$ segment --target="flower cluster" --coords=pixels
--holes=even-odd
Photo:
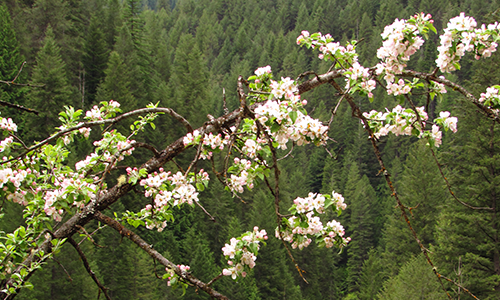
[[[484,105],[491,108],[495,110],[496,113],[498,114],[500,107],[500,97],[499,93],[500,89],[500,85],[497,85],[489,87],[486,89],[486,93],[481,93],[480,97],[479,102],[483,103]]]
[[[193,145],[198,144],[202,141],[202,150],[200,154],[200,158],[205,159],[209,159],[213,156],[213,151],[215,150],[219,151],[224,149],[225,145],[229,144],[230,135],[226,133],[223,139],[220,133],[216,135],[212,133],[206,134],[202,137],[199,131],[197,129],[192,133],[188,133],[183,139],[184,146],[187,147]]]
[[[327,208],[331,206],[333,210],[340,214],[346,207],[343,196],[333,191],[331,196],[311,193],[305,198],[296,198],[290,210],[293,215],[287,219],[282,219],[283,224],[276,229],[276,237],[291,243],[293,249],[297,248],[302,249],[308,246],[312,241],[311,237],[316,237],[318,243],[329,248],[336,245],[342,248],[350,241],[350,237],[344,237],[345,233],[344,229],[340,223],[334,220],[328,222],[325,227],[318,215],[325,213]]]
[[[267,234],[265,230],[260,230],[256,225],[252,232],[247,232],[237,238],[231,238],[230,243],[225,245],[222,250],[228,262],[229,268],[225,268],[222,272],[224,276],[231,276],[233,280],[239,277],[246,277],[248,271],[254,268],[256,259],[260,248],[259,243],[268,239]]]
[[[265,67],[261,67],[257,69],[254,73],[255,73],[255,75],[260,77],[266,75],[266,74],[270,74],[272,73],[271,68],[269,65]]]
[[[266,175],[269,169],[264,169],[265,162],[260,163],[259,161],[252,161],[245,159],[241,159],[235,156],[234,160],[234,164],[228,168],[228,173],[232,173],[228,181],[228,185],[229,190],[235,193],[243,193],[245,185],[248,189],[252,189],[254,186],[254,181],[257,176],[263,178],[265,173]]]
[[[163,276],[163,279],[168,279],[167,284],[169,286],[175,286],[180,283],[179,280],[179,276],[174,270],[170,269],[168,267],[165,269],[167,273]],[[177,266],[180,270],[182,274],[187,273],[189,272],[190,268],[190,266],[186,265],[177,265]]]
[[[108,102],[104,101],[100,103],[101,107],[94,105],[92,109],[91,110],[86,112],[85,118],[92,121],[96,121],[110,118],[115,116],[117,112],[121,112],[120,105],[117,101],[111,100]]]
[[[452,117],[450,116],[450,112],[446,111],[443,111],[439,113],[439,118],[434,119],[434,122],[442,127],[446,130],[450,130],[454,133],[458,132],[457,131],[457,124],[458,120],[456,117]]]
[[[281,81],[277,81],[271,80],[271,93],[276,99],[280,99],[284,97],[285,97],[286,100],[294,100],[295,96],[298,91],[297,87],[293,80],[288,77],[284,78],[282,76]]]
[[[0,128],[4,130],[10,131],[17,132],[17,125],[15,124],[11,118],[1,118],[0,116]]]
[[[12,136],[7,137],[7,138],[0,142],[0,152],[4,152],[4,151],[12,146],[14,139]]]
[[[372,78],[372,74],[370,74],[369,69],[361,66],[358,61],[358,56],[355,50],[356,41],[352,41],[345,46],[347,47],[342,46],[337,42],[333,42],[333,38],[328,34],[323,36],[321,33],[315,33],[311,35],[306,31],[302,31],[302,33],[297,39],[297,44],[304,45],[309,48],[317,49],[320,51],[319,58],[332,60],[337,68],[345,69],[344,75],[346,76],[346,88],[351,94],[357,92],[363,95],[367,95],[369,98],[373,98],[372,92],[376,86],[376,82]]]
[[[334,42],[334,40],[330,34],[322,35],[321,32],[311,34],[307,31],[302,31],[300,36],[297,39],[297,44],[301,46],[305,45],[307,48],[318,49],[321,53],[317,56],[321,59],[328,59],[335,62],[337,68],[346,68],[350,65],[357,61],[357,54],[355,51],[355,47],[356,41],[353,41],[345,46],[347,47],[341,46],[339,42]]]
[[[171,172],[165,172],[161,167],[160,173],[156,172],[149,174],[147,178],[140,181],[140,185],[145,187],[145,196],[148,197],[154,196],[155,210],[159,210],[163,207],[168,205],[175,206],[187,203],[192,206],[195,201],[199,201],[198,196],[198,192],[192,183],[196,181],[199,183],[208,183],[209,179],[208,173],[206,173],[202,168],[196,176],[192,173],[186,176],[180,172],[171,175]]]
[[[27,175],[29,171],[29,173],[31,173],[31,169],[25,170],[13,170],[10,168],[6,168],[4,169],[0,169],[0,188],[3,188],[5,184],[9,182],[13,184],[16,188],[20,188],[21,184]]]
[[[267,130],[279,144],[278,148],[287,149],[286,144],[290,139],[297,143],[299,146],[304,144],[313,143],[319,145],[326,143],[328,127],[323,125],[319,120],[311,118],[300,110],[290,106],[289,102],[276,100],[270,100],[255,109],[256,117],[261,123],[265,125]]]
[[[413,109],[405,109],[398,105],[392,111],[388,111],[384,113],[373,110],[372,111],[363,113],[364,117],[368,119],[368,123],[376,138],[392,133],[396,135],[413,135],[420,138],[429,138],[436,147],[440,147],[442,140],[442,133],[438,125],[442,126],[446,130],[450,129],[452,132],[456,132],[457,128],[457,117],[450,117],[450,112],[440,112],[440,117],[434,120],[435,123],[432,127],[431,131],[426,131],[421,127],[421,123],[417,121],[419,118],[425,127],[425,121],[427,121],[428,117],[423,107],[416,107],[419,117],[418,119]]]
[[[422,130],[421,125],[418,121],[417,115],[415,113],[412,109],[405,109],[398,105],[392,111],[380,112],[373,110],[372,111],[363,113],[364,117],[368,119],[370,128],[372,129],[376,138],[392,133],[397,136],[402,135],[413,135],[420,136]],[[425,122],[428,118],[427,114],[424,109],[424,107],[418,107],[417,109],[421,121]]]
[[[186,176],[180,172],[173,174],[166,172],[161,168],[152,174],[148,174],[146,178],[141,179],[139,184],[145,188],[144,196],[152,198],[152,206],[150,203],[138,213],[134,213],[130,212],[124,213],[124,218],[132,225],[136,227],[143,225],[150,229],[156,228],[160,233],[166,226],[168,221],[173,220],[171,208],[186,203],[193,206],[198,200],[198,191],[203,191],[208,184],[209,180],[209,176],[203,169],[196,173],[190,173]],[[129,181],[136,181],[145,173],[137,169],[127,168],[127,173],[129,176]]]
[[[440,37],[440,45],[438,49],[439,54],[435,62],[442,72],[450,72],[460,68],[459,62],[462,56],[467,52],[474,52],[476,60],[482,57],[489,57],[492,53],[496,51],[498,36],[498,32],[500,28],[498,23],[491,24],[487,26],[483,24],[480,28],[476,28],[477,24],[474,18],[466,16],[463,12],[458,16],[450,19],[444,32]]]
[[[423,45],[424,41],[418,34],[425,33],[429,30],[435,30],[432,24],[431,15],[418,14],[407,20],[400,20],[396,19],[391,25],[386,26],[382,35],[383,43],[382,47],[377,50],[377,57],[383,61],[377,65],[377,73],[380,74],[385,71],[385,80],[389,83],[394,83],[394,74],[400,74],[406,66],[406,63],[415,52]]]
[[[344,73],[347,82],[346,89],[351,91],[351,93],[358,90],[363,93],[366,93],[369,98],[373,98],[372,92],[375,88],[376,84],[375,80],[371,79],[372,75],[369,73],[369,69],[363,67],[357,62],[355,62],[352,67],[351,67]]]
[[[46,214],[58,222],[62,220],[62,215],[64,212],[65,203],[69,202],[69,204],[77,207],[82,208],[87,201],[95,198],[98,186],[94,184],[92,179],[86,179],[77,173],[70,173],[59,176],[55,180],[54,185],[56,189],[49,190],[45,192],[43,198],[45,201],[44,210]],[[37,192],[42,191],[38,187]]]
[[[398,83],[388,82],[387,87],[387,92],[390,96],[391,94],[395,96],[411,93],[410,92],[411,90],[411,86],[404,81],[403,79],[399,79]]]
[[[89,155],[83,160],[76,163],[75,167],[77,171],[84,169],[85,170],[91,169],[96,166],[105,167],[113,166],[118,162],[124,159],[125,156],[130,156],[134,150],[133,144],[136,142],[134,140],[130,140],[114,130],[104,133],[103,139],[94,142],[93,144],[96,148],[94,152]]]

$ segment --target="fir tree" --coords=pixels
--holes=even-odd
[[[432,300],[445,299],[446,297],[440,285],[436,280],[431,268],[424,259],[423,255],[419,255],[414,257],[403,266],[397,275],[386,282],[383,287],[383,291],[378,295],[378,299],[388,299],[392,300],[407,299],[411,300],[426,299]]]
[[[119,54],[116,52],[111,52],[107,68],[105,71],[106,76],[103,83],[99,87],[97,95],[97,101],[104,101],[115,100],[125,107],[135,107],[135,99],[129,89],[130,86],[129,71]]]
[[[362,262],[368,259],[368,254],[370,250],[374,245],[374,219],[375,215],[373,211],[373,205],[376,200],[375,192],[371,185],[366,175],[355,183],[355,189],[353,193],[349,193],[351,198],[350,203],[350,222],[347,223],[348,229],[347,233],[352,239],[347,253],[348,257],[347,267],[348,275],[347,280],[349,292],[359,291],[359,285],[358,283],[362,266]],[[355,174],[351,175],[357,168],[350,167],[354,170],[350,172],[350,178],[354,178]],[[348,181],[348,185],[353,184]]]
[[[48,26],[42,48],[37,55],[36,65],[33,72],[32,81],[35,85],[42,85],[43,87],[31,89],[28,98],[28,106],[40,112],[39,116],[27,119],[24,128],[24,135],[29,139],[33,139],[48,136],[56,125],[55,120],[57,120],[57,114],[64,105],[69,105],[73,104],[71,100],[72,90],[69,84],[65,69],[66,65],[63,61],[60,54],[60,47],[56,44],[54,34],[50,25]]]
[[[180,114],[189,120],[195,120],[194,126],[200,125],[202,121],[206,119],[207,112],[209,113],[208,108],[212,106],[207,101],[208,72],[204,63],[201,52],[198,48],[192,35],[188,34],[183,34],[180,39],[176,50],[170,86],[173,93],[172,101],[164,104],[172,107]]]
[[[16,79],[16,83],[21,83],[25,77],[26,72],[19,74],[20,76],[16,78],[21,67],[24,59],[20,52],[18,43],[9,12],[3,3],[0,7],[0,80],[9,81]],[[20,99],[24,93],[23,89],[5,84],[0,85],[0,100],[12,103],[19,103]]]
[[[85,99],[87,103],[86,108],[90,107],[95,101],[98,86],[104,78],[108,57],[108,52],[106,43],[104,39],[104,36],[100,28],[100,25],[94,16],[91,20],[86,40],[84,46],[84,50],[82,62],[83,62],[83,67],[85,71]]]

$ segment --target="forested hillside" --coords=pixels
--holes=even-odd
[[[433,73],[441,34],[449,19],[462,13],[475,18],[479,24],[500,21],[500,2],[493,0],[87,0],[3,0],[0,9],[0,80],[12,80],[23,66],[16,81],[27,86],[0,85],[0,100],[39,111],[38,115],[0,106],[2,116],[12,118],[18,125],[18,135],[27,141],[39,141],[53,133],[60,124],[58,114],[66,105],[87,111],[102,101],[117,100],[124,112],[144,107],[152,102],[173,109],[197,128],[212,116],[216,118],[241,106],[237,91],[238,77],[249,78],[258,67],[270,66],[276,79],[287,76],[294,79],[308,70],[322,75],[330,70],[331,62],[319,59],[313,50],[297,46],[297,38],[303,31],[327,33],[342,44],[353,39],[358,41],[359,62],[367,68],[378,64],[377,50],[382,44],[381,32],[397,18],[408,18],[418,12],[431,13],[438,34],[429,33],[429,38],[408,64],[408,68]],[[233,299],[448,299],[404,220],[384,176],[367,134],[345,100],[330,119],[340,97],[333,88],[325,85],[304,94],[309,115],[331,125],[328,134],[330,139],[325,147],[310,145],[280,151],[280,188],[283,213],[297,196],[306,197],[309,192],[331,194],[333,189],[344,196],[347,209],[338,217],[352,241],[341,251],[312,245],[301,250],[291,249],[294,259],[303,272],[298,272],[282,242],[273,238],[277,224],[273,197],[264,181],[235,198],[215,179],[200,196],[200,202],[216,221],[212,221],[198,206],[175,209],[175,218],[161,233],[141,226],[133,229],[171,261],[189,266],[200,280],[207,282],[219,274],[227,262],[221,249],[231,238],[257,226],[266,230],[270,238],[261,249],[254,270],[236,282],[227,275],[213,283],[213,288]],[[440,111],[448,111],[459,119],[457,133],[443,132],[443,144],[431,152],[425,141],[415,137],[390,135],[380,138],[379,146],[388,171],[403,204],[408,207],[411,223],[438,270],[467,289],[480,299],[500,299],[500,217],[496,215],[500,201],[500,149],[499,124],[483,115],[459,93],[448,89],[448,93],[431,101],[427,95],[411,95],[416,106],[425,106],[430,120],[438,117]],[[92,240],[80,244],[91,266],[112,299],[211,299],[208,295],[194,288],[172,289],[160,278],[165,269],[128,240],[99,222],[92,222],[73,237],[78,242],[86,238],[85,232],[99,231]],[[95,299],[101,292],[85,269],[75,249],[64,247],[29,280],[36,286],[33,290],[23,289],[16,299]],[[445,76],[470,90],[477,98],[487,87],[500,83],[500,53],[494,53],[488,60],[474,60],[470,54],[461,63],[461,69]],[[162,149],[185,134],[185,129],[171,118],[156,119],[156,129],[148,128],[140,141]],[[354,96],[362,111],[393,109],[400,101],[377,88],[371,103],[366,97]],[[4,215],[0,222],[0,230],[11,233],[22,221],[22,206],[2,199]],[[143,207],[142,194],[131,192],[112,206],[115,211],[139,211]],[[93,146],[89,140],[77,138],[71,146],[70,165],[82,160]],[[165,170],[189,165],[196,148],[166,164]],[[454,299],[474,299],[449,281],[443,281],[444,286]],[[148,150],[142,148],[126,159],[132,165],[152,156]],[[210,161],[199,161],[198,169],[213,170]],[[115,126],[129,132],[130,123],[124,122]],[[119,176],[111,173],[106,180],[115,183]],[[453,195],[468,205],[461,205]]]

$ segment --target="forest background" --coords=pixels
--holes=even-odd
[[[87,110],[100,101],[118,100],[126,111],[142,107],[151,102],[172,108],[198,126],[210,115],[223,115],[223,96],[230,110],[237,107],[236,83],[239,75],[250,76],[257,67],[270,65],[276,77],[289,76],[293,78],[306,71],[324,73],[331,67],[310,51],[296,46],[296,39],[302,30],[329,33],[338,41],[359,40],[360,64],[371,67],[377,63],[376,50],[381,44],[380,32],[396,18],[407,18],[419,11],[432,14],[439,34],[450,18],[464,12],[481,23],[500,21],[498,1],[388,0],[90,0],[85,1],[37,0],[3,0],[0,9],[0,80],[12,80],[25,60],[18,82],[43,85],[43,88],[0,85],[0,99],[41,111],[38,116],[2,107],[2,114],[13,118],[19,126],[19,134],[27,140],[38,140],[49,135],[58,124],[57,115],[65,104]],[[311,146],[296,148],[289,159],[281,161],[281,192],[285,203],[311,192],[330,193],[334,189],[345,197],[348,209],[339,217],[352,241],[342,253],[312,246],[293,254],[309,283],[303,282],[279,240],[271,239],[261,251],[254,271],[238,283],[224,277],[213,286],[233,299],[441,299],[446,297],[397,209],[383,177],[378,175],[379,167],[362,126],[351,114],[350,108],[345,104],[339,107],[329,134],[332,139],[326,149]],[[493,207],[492,211],[472,210],[459,204],[450,196],[437,166],[425,143],[414,138],[389,136],[380,140],[384,159],[405,205],[412,207],[412,224],[440,271],[460,283],[481,299],[498,299],[500,295],[500,273],[499,218],[496,214],[500,171],[498,125],[480,114],[457,93],[450,91],[443,98],[430,104],[429,116],[433,120],[436,111],[448,110],[459,117],[458,134],[445,134],[438,158],[457,195],[471,205]],[[190,265],[200,279],[207,281],[219,274],[225,262],[221,249],[229,239],[257,225],[272,234],[276,226],[271,197],[263,185],[243,194],[244,204],[214,182],[202,197],[205,207],[217,219],[215,224],[199,209],[184,208],[162,233],[141,228],[137,229],[156,249],[174,262]],[[153,260],[107,227],[94,237],[99,247],[91,243],[81,244],[93,268],[113,299],[181,299],[182,291],[169,289],[164,280],[156,279]],[[86,272],[74,248],[66,247],[32,278],[35,290],[24,290],[17,299],[96,299],[98,289]],[[491,59],[482,61],[464,60],[460,71],[446,76],[479,95],[488,86],[500,83],[499,56],[495,53]],[[326,122],[338,98],[330,87],[320,87],[305,95],[309,114]],[[439,37],[432,35],[409,64],[409,69],[431,72],[435,67]],[[146,142],[163,147],[183,134],[173,121],[162,117],[157,123],[157,130],[146,133]],[[6,215],[0,221],[0,230],[11,231],[21,222],[19,205],[5,202]],[[395,107],[397,100],[378,91],[372,104],[360,97],[358,103],[364,111]],[[115,210],[138,210],[137,195],[129,195],[114,205]],[[72,152],[83,155],[93,146],[87,140],[76,142]],[[184,299],[209,299],[208,295],[189,289]],[[449,286],[457,299],[471,299],[457,288]],[[140,152],[134,158],[140,160]]]

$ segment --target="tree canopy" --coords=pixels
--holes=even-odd
[[[399,299],[403,297],[434,299],[497,299],[500,292],[500,257],[497,209],[498,137],[500,98],[497,45],[500,35],[497,1],[411,1],[389,0],[366,1],[318,0],[313,1],[143,0],[106,0],[72,1],[7,1],[0,8],[0,98],[3,160],[0,164],[0,282],[2,299],[87,299],[103,297],[107,299]]]

